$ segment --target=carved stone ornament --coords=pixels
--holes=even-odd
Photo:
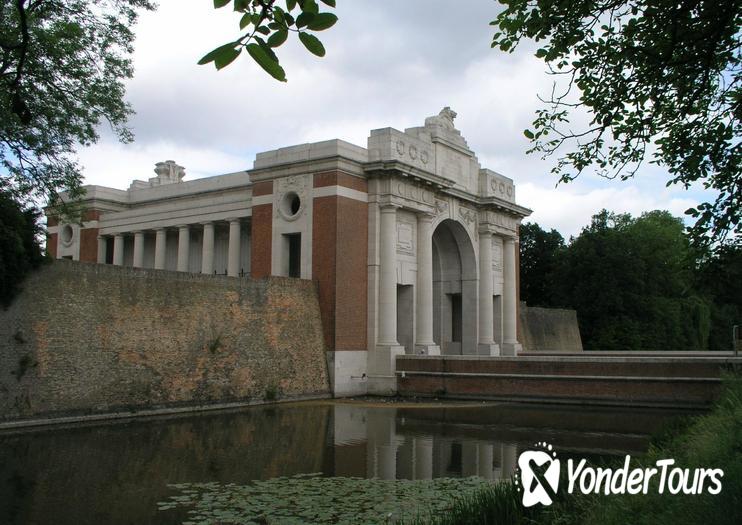
[[[277,202],[273,205],[275,218],[281,217],[285,220],[290,221],[294,221],[301,217],[306,207],[307,195],[307,176],[290,176],[276,180],[277,190]],[[291,205],[287,200],[291,194],[297,196],[299,204],[298,209],[294,214],[291,210]]]
[[[447,201],[439,199],[436,199],[435,206],[437,215],[441,215],[447,213],[449,208],[449,205]]]
[[[417,145],[412,144],[408,145],[402,140],[397,140],[394,145],[396,152],[401,159],[409,159],[414,164],[421,163],[424,165],[428,164],[430,157],[430,152]]]
[[[494,178],[492,178],[490,182],[490,186],[493,192],[497,193],[501,196],[506,196],[512,199],[514,187],[510,184],[507,184]]]
[[[492,241],[492,266],[493,270],[498,271],[502,271],[502,247],[501,240],[493,236]]]
[[[397,250],[404,253],[414,255],[413,226],[411,223],[401,221],[397,223]]]
[[[434,194],[428,189],[420,185],[415,183],[398,180],[392,183],[392,192],[393,194],[406,199],[422,203],[432,205],[434,202]]]
[[[473,224],[476,220],[476,212],[472,209],[461,206],[459,208],[459,217],[463,220],[468,224]]]

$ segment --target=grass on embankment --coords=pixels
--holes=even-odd
[[[707,414],[689,419],[682,428],[674,427],[654,440],[647,453],[639,458],[632,458],[631,467],[655,467],[656,461],[663,459],[676,459],[673,467],[689,468],[692,473],[695,468],[720,468],[724,471],[721,494],[713,495],[706,492],[700,495],[670,494],[666,487],[663,494],[657,494],[658,477],[653,478],[647,495],[601,495],[566,494],[566,478],[561,481],[557,500],[549,507],[536,506],[525,510],[521,504],[521,494],[512,483],[501,483],[482,490],[469,497],[463,497],[455,503],[450,513],[442,516],[432,516],[417,522],[438,525],[544,524],[557,525],[565,524],[623,525],[742,524],[742,375],[725,378],[723,390],[712,411]],[[561,467],[564,475],[566,464]]]

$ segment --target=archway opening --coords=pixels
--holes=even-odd
[[[450,355],[477,354],[477,275],[474,249],[468,234],[462,225],[448,218],[439,224],[433,234],[433,331],[435,343],[440,346],[442,354]]]

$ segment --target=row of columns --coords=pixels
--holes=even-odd
[[[227,275],[238,277],[240,266],[240,259],[241,223],[240,219],[229,219],[229,237]],[[213,274],[214,262],[214,231],[215,225],[212,221],[200,223],[203,227],[202,259],[201,274]],[[190,243],[190,233],[191,225],[179,225],[178,232],[177,270],[186,273],[189,269]],[[166,248],[167,228],[156,228],[155,233],[155,252],[154,269],[165,269],[166,261]],[[134,238],[133,267],[140,268],[144,267],[144,231],[133,231]],[[124,232],[113,235],[113,265],[122,266],[124,261]],[[98,263],[106,263],[105,236],[98,236]]]
[[[388,204],[380,207],[380,266],[378,332],[378,346],[399,346],[397,338],[397,286],[396,263],[396,205]],[[439,354],[440,350],[433,340],[433,262],[432,257],[433,216],[428,214],[417,214],[417,241],[416,326],[416,352],[431,355]],[[490,355],[498,353],[498,346],[494,339],[494,329],[492,232],[482,231],[479,235],[479,351]],[[515,253],[515,239],[506,236],[503,241],[503,345],[509,354],[517,349],[516,316],[517,309]]]

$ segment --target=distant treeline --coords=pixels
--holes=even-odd
[[[712,253],[694,250],[685,234],[682,222],[665,211],[652,211],[635,218],[628,214],[615,214],[604,210],[592,217],[591,223],[567,243],[557,230],[545,231],[536,223],[522,225],[520,231],[521,299],[532,306],[576,309],[584,350],[732,350],[732,326],[742,322],[742,240],[737,238],[715,248]]]

